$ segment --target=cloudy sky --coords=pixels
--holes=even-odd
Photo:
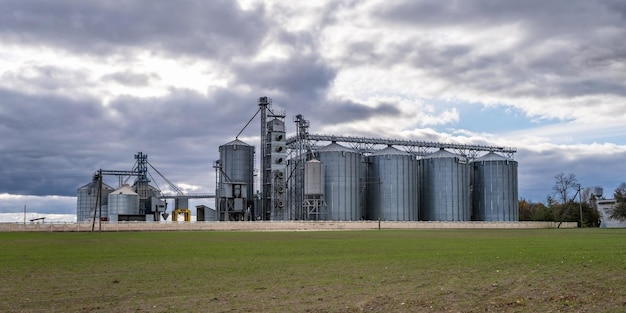
[[[311,123],[311,133],[378,137],[517,147],[520,197],[542,203],[550,193],[557,172],[574,173],[583,187],[602,186],[609,197],[626,175],[626,5],[621,0],[516,1],[386,1],[294,1],[218,0],[160,1],[0,0],[0,213],[22,212],[25,203],[31,212],[74,214],[76,189],[88,183],[96,169],[131,169],[136,151],[147,153],[151,164],[188,192],[213,192],[215,178],[212,162],[218,158],[218,146],[232,140],[255,112],[259,95],[272,97],[275,108],[287,111],[288,133],[294,133],[293,116],[302,113]],[[258,146],[258,122],[247,129],[239,139]]]

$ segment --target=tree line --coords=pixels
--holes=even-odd
[[[528,201],[523,198],[519,200],[519,221],[547,221],[560,222],[573,222],[582,223],[582,227],[596,227],[600,226],[600,214],[594,204],[596,197],[593,193],[593,188],[588,187],[584,188],[581,187],[575,175],[571,173],[568,174],[560,173],[555,176],[555,183],[552,189],[552,194],[546,197],[546,203]],[[617,203],[615,207],[608,212],[610,217],[621,221],[626,221],[626,183],[622,182],[615,190],[613,195]]]

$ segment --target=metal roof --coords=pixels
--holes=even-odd
[[[332,143],[326,146],[322,147],[318,150],[316,151],[323,152],[347,152],[358,153],[358,152],[352,149],[343,146],[336,143],[337,142],[332,142]]]
[[[128,185],[123,185],[123,186],[110,193],[113,194],[120,194],[135,195],[139,195]]]
[[[501,155],[497,154],[493,152],[489,152],[489,153],[476,159],[475,161],[514,161]]]
[[[410,153],[403,151],[402,151],[391,146],[389,146],[381,150],[376,151],[371,154],[371,156],[390,155],[403,155],[403,156],[407,155],[411,155]]]
[[[227,145],[235,145],[250,146],[250,145],[238,139],[236,139],[232,141],[225,144],[224,143],[225,147]]]
[[[441,149],[433,153],[424,156],[424,159],[439,158],[464,158],[461,156],[445,150],[446,149],[441,148]]]

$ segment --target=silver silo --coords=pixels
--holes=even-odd
[[[128,220],[122,217],[124,216],[135,216],[140,215],[139,209],[140,197],[129,185],[123,185],[123,186],[111,192],[108,196],[108,207],[109,221],[113,221]]]
[[[471,220],[470,178],[470,167],[465,157],[440,149],[440,150],[426,156],[418,161],[419,165],[420,209],[420,220],[435,221],[467,221]]]
[[[247,184],[247,199],[249,200],[253,199],[254,193],[253,181],[254,179],[254,147],[237,139],[236,139],[219,147],[221,165],[223,173],[228,176],[231,182],[239,182]]]
[[[519,221],[518,198],[518,177],[517,172],[518,166],[517,162],[492,152],[491,152],[473,161],[474,172],[473,205],[474,219],[481,221]]]
[[[260,215],[262,213],[254,209],[254,147],[240,140],[236,139],[219,147],[220,157],[217,168],[219,172],[219,182],[217,187],[216,202],[216,207],[220,221],[236,221],[251,220]]]
[[[320,162],[322,162],[325,176],[324,183],[324,192],[327,208],[327,217],[331,220],[360,220],[364,215],[361,209],[360,196],[361,154],[354,150],[342,146],[334,142],[317,150]]]
[[[367,157],[368,169],[368,176],[366,180],[366,190],[367,194],[366,209],[366,218],[373,220],[379,219],[389,221],[413,221],[417,220],[418,214],[418,205],[417,162],[416,158],[412,155],[392,147],[388,147],[374,153]]]
[[[99,204],[97,203],[99,182],[95,180],[77,189],[77,222],[85,222],[94,218],[94,209],[96,209],[96,218],[98,218],[99,210]],[[101,193],[102,211],[101,217],[108,218],[108,196],[114,189],[103,182]]]

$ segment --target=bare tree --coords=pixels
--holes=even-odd
[[[618,201],[622,200],[626,200],[626,183],[624,182],[622,182],[616,189],[614,193],[614,199]]]
[[[592,189],[591,187],[587,187],[581,190],[581,194],[582,202],[585,203],[589,204],[592,202],[590,201],[592,198]]]
[[[626,183],[622,182],[616,189],[614,193],[614,198],[616,202],[615,206],[609,211],[610,217],[617,220],[624,221],[626,220]]]
[[[553,186],[553,190],[555,194],[561,202],[561,204],[565,204],[569,198],[569,191],[578,189],[578,182],[576,177],[573,173],[565,174],[561,172],[555,176],[555,185]]]

